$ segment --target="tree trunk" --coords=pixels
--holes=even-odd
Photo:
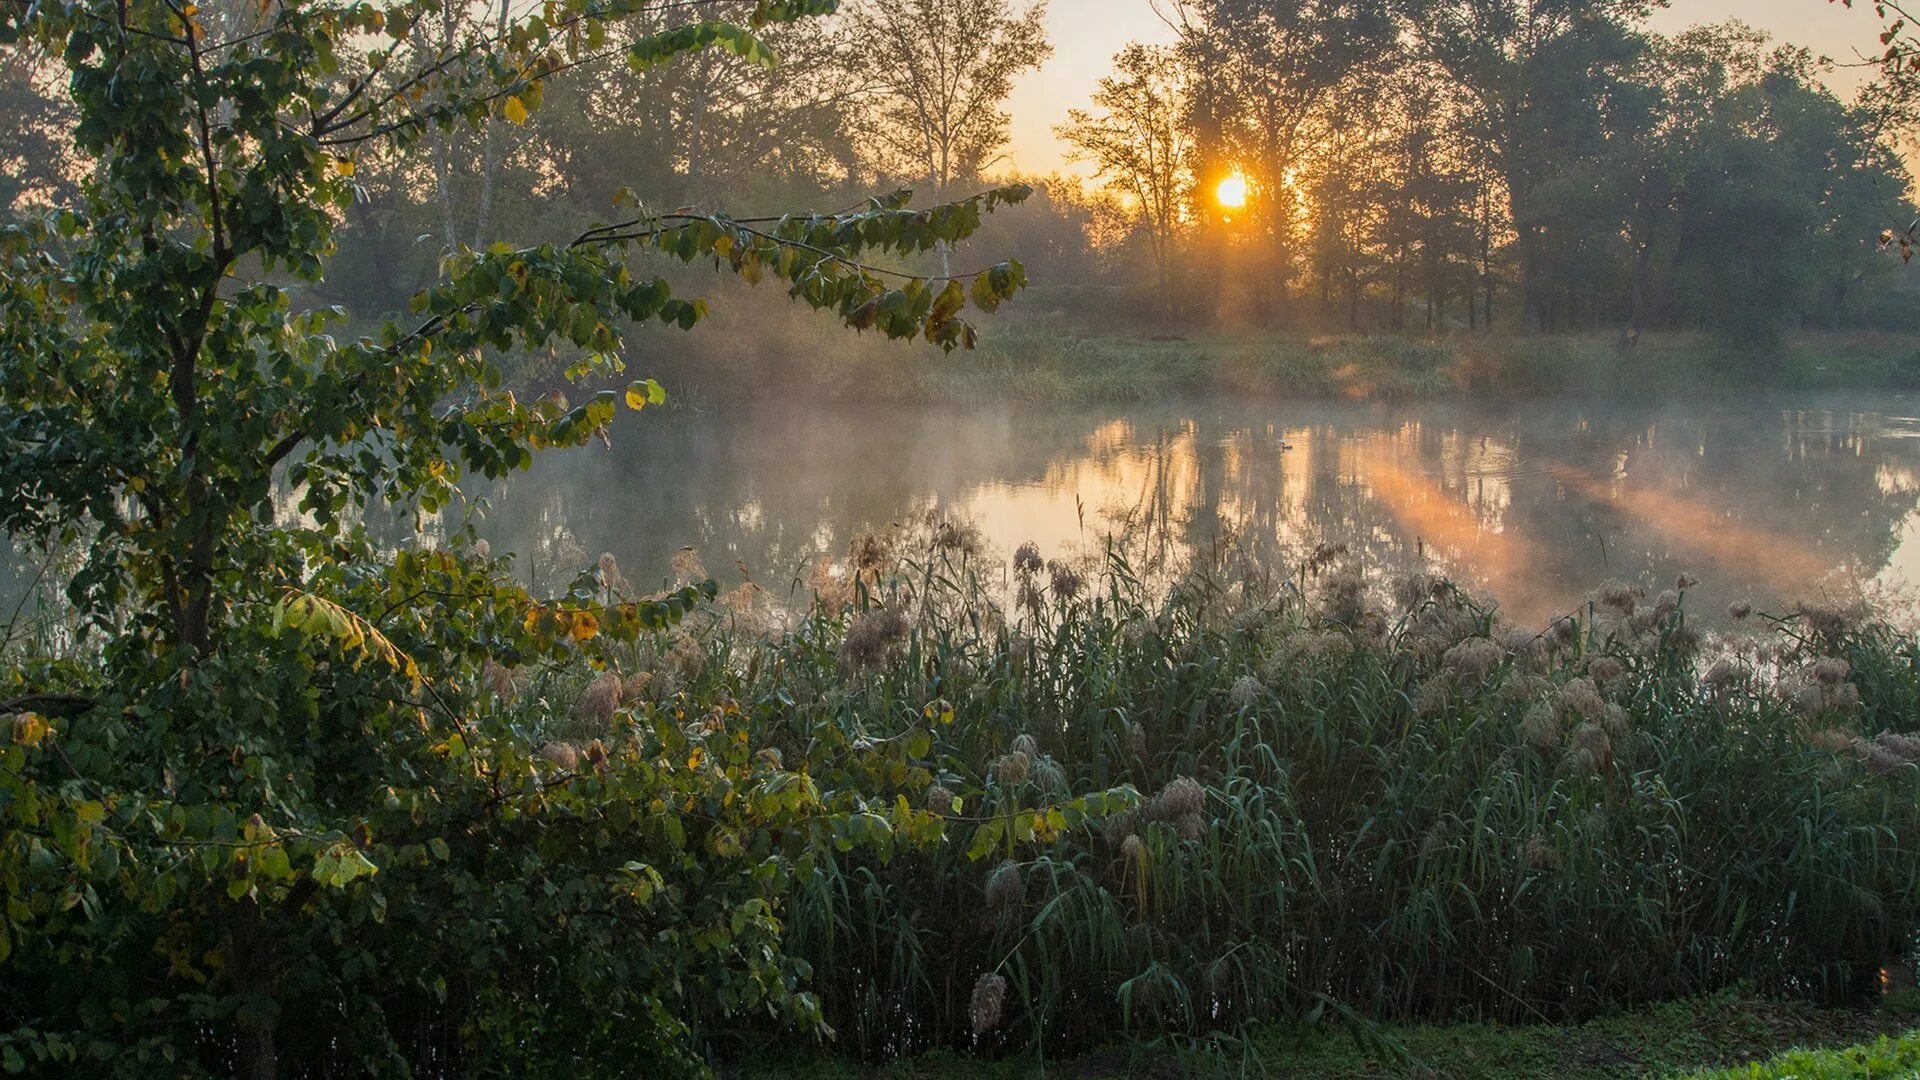
[[[276,1020],[272,998],[275,962],[270,943],[266,940],[258,907],[254,900],[248,899],[230,906],[225,951],[227,972],[237,993],[252,1000],[244,1002],[237,1014],[239,1074],[247,1080],[276,1080],[278,1075],[276,1035]]]

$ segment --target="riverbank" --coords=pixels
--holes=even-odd
[[[655,336],[633,366],[664,382],[673,396],[685,403],[732,403],[772,399],[949,405],[1012,403],[1040,406],[1154,400],[1218,392],[1257,397],[1391,400],[1565,394],[1630,397],[1751,391],[1757,388],[1799,390],[1920,388],[1920,336],[1889,334],[1808,333],[1794,336],[1772,355],[1739,350],[1700,334],[1656,334],[1624,349],[1616,335],[1311,335],[1294,333],[1122,335],[1041,320],[1000,330],[974,351],[952,353],[871,339],[825,346],[802,327],[788,327],[775,342],[713,356]]]
[[[1012,1080],[1043,1075],[1087,1079],[1261,1074],[1345,1080],[1400,1078],[1431,1080],[1519,1080],[1550,1076],[1567,1080],[1621,1080],[1630,1076],[1697,1080],[1910,1076],[1920,1064],[1920,1000],[1908,992],[1862,1008],[1822,1008],[1800,1003],[1731,994],[1664,1004],[1574,1026],[1468,1024],[1383,1026],[1360,1032],[1343,1024],[1277,1025],[1257,1030],[1245,1038],[1190,1045],[1116,1044],[1082,1055],[1043,1063],[1026,1056],[991,1062],[939,1052],[873,1069],[838,1058],[765,1056],[720,1072],[736,1080],[873,1078],[877,1080]]]

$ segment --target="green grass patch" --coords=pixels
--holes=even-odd
[[[825,1080],[856,1077],[929,1080],[964,1077],[1000,1078],[1059,1077],[1086,1080],[1140,1076],[1263,1075],[1362,1080],[1520,1080],[1545,1076],[1575,1080],[1618,1080],[1630,1077],[1694,1077],[1703,1080],[1746,1078],[1892,1077],[1920,1074],[1920,1032],[1908,1033],[1920,1016],[1902,1007],[1836,1008],[1728,994],[1637,1009],[1578,1025],[1421,1024],[1380,1026],[1357,1040],[1352,1029],[1340,1023],[1271,1025],[1243,1037],[1172,1044],[1165,1041],[1116,1043],[1079,1056],[1043,1061],[1024,1055],[989,1062],[944,1051],[872,1068],[832,1057],[761,1056],[722,1072],[746,1080],[784,1076]]]

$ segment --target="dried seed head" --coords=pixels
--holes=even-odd
[[[1183,841],[1196,842],[1202,839],[1206,833],[1206,822],[1203,816],[1197,812],[1179,817],[1175,823],[1176,832]]]
[[[1251,676],[1241,676],[1232,686],[1229,693],[1229,699],[1236,709],[1248,709],[1260,701],[1264,693],[1265,688],[1259,680]]]
[[[1541,750],[1549,750],[1558,745],[1560,738],[1560,725],[1557,713],[1553,707],[1544,703],[1538,703],[1527,710],[1520,725],[1521,736],[1530,744]]]
[[[1870,772],[1876,775],[1882,775],[1903,768],[1913,768],[1913,763],[1899,753],[1877,742],[1860,742],[1855,748],[1867,765]]]
[[[1492,641],[1485,638],[1470,638],[1453,646],[1446,651],[1442,659],[1443,666],[1468,682],[1481,682],[1499,666],[1503,658],[1503,651]]]
[[[1573,738],[1576,745],[1592,754],[1596,760],[1603,760],[1612,752],[1611,739],[1603,726],[1593,723],[1583,723],[1573,732]]]
[[[1039,756],[1040,752],[1036,739],[1029,733],[1022,733],[1013,740],[1011,747],[1013,751],[1024,754],[1031,758]]]
[[[946,519],[934,524],[933,544],[938,550],[970,556],[977,555],[984,547],[978,528],[969,522]]]
[[[1615,657],[1603,656],[1594,659],[1588,663],[1588,675],[1598,683],[1608,683],[1621,676],[1625,671],[1625,665]]]
[[[1525,856],[1529,867],[1544,870],[1557,869],[1561,863],[1561,857],[1558,851],[1543,838],[1536,833],[1528,839],[1525,849]]]
[[[1829,687],[1836,686],[1851,674],[1851,665],[1846,659],[1832,657],[1824,657],[1815,661],[1811,669],[1812,677],[1818,682]]]
[[[708,575],[696,549],[690,546],[684,546],[676,551],[670,563],[670,568],[678,583],[682,585],[707,579]]]
[[[1579,633],[1579,623],[1571,616],[1562,616],[1554,621],[1547,629],[1546,636],[1558,647],[1565,648],[1575,643]]]
[[[1721,690],[1744,680],[1746,673],[1742,667],[1730,658],[1723,657],[1715,661],[1702,676],[1702,684],[1711,690]]]
[[[1560,688],[1560,705],[1569,715],[1576,716],[1588,721],[1597,721],[1604,717],[1606,704],[1592,678],[1579,678],[1570,681]]]
[[[887,538],[875,533],[862,533],[854,538],[849,545],[848,559],[857,574],[872,576],[884,569],[889,562],[891,546]]]
[[[1452,706],[1455,695],[1455,677],[1449,672],[1438,673],[1419,684],[1414,697],[1414,706],[1417,713],[1423,716],[1435,716],[1443,713]]]
[[[1005,977],[992,973],[981,975],[974,987],[969,1005],[969,1016],[975,1036],[980,1036],[998,1027],[1002,1021],[1008,985]]]
[[[1025,900],[1025,881],[1020,866],[1011,860],[1004,860],[989,875],[985,884],[985,898],[989,907],[998,910],[1016,906]]]
[[[1920,736],[1889,731],[1885,731],[1876,736],[1875,742],[1909,762],[1920,762]]]
[[[891,607],[881,607],[869,610],[856,617],[848,628],[841,650],[842,659],[852,667],[869,669],[881,666],[890,656],[895,646],[906,639],[909,629],[905,615]]]
[[[1172,781],[1148,802],[1143,812],[1149,820],[1160,822],[1172,822],[1189,815],[1199,815],[1204,808],[1206,793],[1202,785],[1191,777],[1179,777]]]
[[[1080,594],[1085,585],[1083,577],[1065,562],[1055,560],[1048,564],[1050,575],[1050,590],[1057,599],[1064,601],[1071,601]]]
[[[539,747],[538,754],[541,758],[565,771],[571,772],[577,771],[579,764],[579,754],[576,748],[564,742],[549,742]]]
[[[1828,696],[1819,682],[1805,682],[1792,689],[1790,699],[1795,710],[1805,717],[1814,717],[1827,710],[1828,704]]]
[[[1699,629],[1691,623],[1684,622],[1670,630],[1666,639],[1666,646],[1673,655],[1681,659],[1690,659],[1698,653],[1703,643],[1703,638]]]
[[[1833,753],[1852,752],[1859,739],[1851,733],[1842,730],[1828,728],[1815,732],[1809,736],[1809,743],[1816,748]]]
[[[1602,723],[1603,728],[1612,739],[1622,739],[1631,731],[1630,722],[1631,718],[1627,708],[1617,703],[1608,703]]]
[[[485,664],[483,670],[483,678],[488,687],[495,696],[503,700],[511,699],[517,691],[517,682],[513,670],[490,659]]]
[[[992,767],[994,778],[1003,786],[1017,785],[1026,781],[1031,774],[1032,760],[1029,755],[1018,750],[1014,750],[995,760]]]
[[[1147,857],[1147,849],[1144,843],[1138,835],[1128,834],[1119,845],[1119,852],[1122,859],[1129,864],[1134,865],[1144,864]]]
[[[1435,596],[1437,592],[1443,591],[1445,584],[1424,573],[1414,573],[1394,581],[1392,589],[1394,600],[1401,611],[1411,611]]]
[[[1594,600],[1597,606],[1623,616],[1631,616],[1637,608],[1640,591],[1635,587],[1616,580],[1609,580],[1601,585],[1594,594]]]
[[[576,704],[576,713],[580,718],[605,725],[612,721],[620,704],[623,683],[620,676],[610,670],[598,675],[582,693]]]
[[[1660,593],[1656,599],[1654,609],[1659,615],[1667,615],[1678,611],[1680,604],[1680,596],[1676,591],[1667,590]]]
[[[938,783],[934,783],[928,788],[925,801],[926,807],[930,812],[943,816],[952,814],[956,796],[951,790]]]
[[[1045,564],[1037,545],[1030,541],[1021,545],[1016,549],[1013,560],[1014,571],[1018,574],[1030,577],[1036,575],[1044,568]]]

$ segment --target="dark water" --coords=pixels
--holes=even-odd
[[[823,553],[842,553],[854,535],[939,511],[973,520],[999,560],[1030,539],[1050,557],[1096,551],[1118,530],[1163,553],[1230,542],[1261,557],[1293,561],[1320,543],[1344,543],[1371,567],[1388,570],[1427,561],[1492,593],[1514,616],[1529,619],[1568,608],[1610,576],[1664,587],[1683,571],[1705,582],[1689,606],[1715,612],[1736,597],[1765,605],[1868,591],[1882,597],[1920,576],[1920,400],[1906,394],[1657,404],[1550,402],[1360,404],[1202,399],[1163,405],[1038,412],[1006,408],[824,411],[811,405],[698,414],[657,411],[622,418],[609,446],[546,456],[529,472],[484,492],[493,504],[480,529],[497,551],[519,552],[526,567],[612,552],[637,584],[664,579],[675,550],[691,545],[723,581],[741,564],[779,595]]]

